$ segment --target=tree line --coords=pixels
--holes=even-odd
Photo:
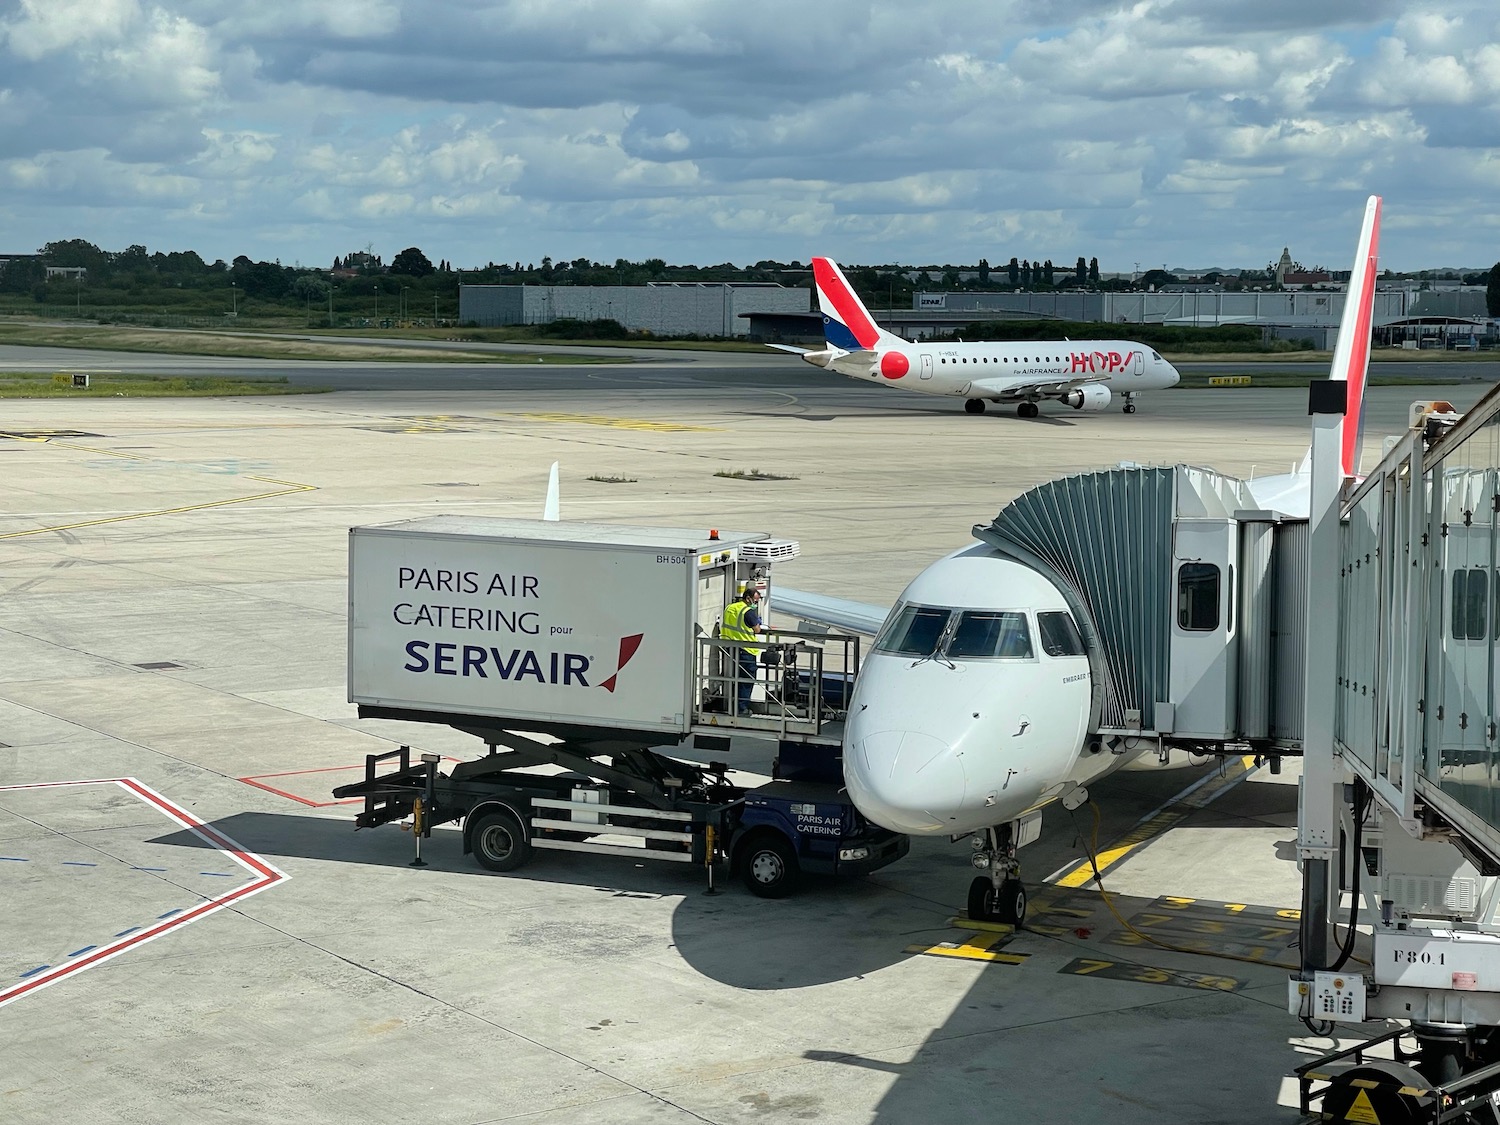
[[[270,305],[286,310],[304,309],[311,320],[311,306],[359,301],[359,315],[456,317],[458,284],[621,285],[679,282],[756,282],[811,287],[811,267],[799,261],[762,260],[742,268],[727,262],[714,265],[670,265],[658,258],[609,264],[582,258],[561,261],[544,256],[539,263],[491,262],[480,268],[458,269],[445,259],[434,264],[419,247],[404,248],[387,263],[367,250],[341,255],[325,268],[253,260],[245,256],[208,263],[194,251],[151,252],[142,244],[111,252],[80,238],[46,243],[34,257],[13,258],[0,269],[0,294],[48,305],[70,304],[124,308],[146,306],[161,310],[206,313]],[[984,257],[974,266],[849,266],[844,271],[860,296],[872,307],[910,308],[917,291],[979,291],[1087,289],[1111,290],[1147,288],[1179,281],[1165,270],[1149,270],[1134,281],[1101,277],[1098,259],[1078,256],[1071,267],[1057,267],[1052,260],[1015,257],[996,268]],[[1463,277],[1466,283],[1486,285],[1489,316],[1500,316],[1500,265],[1489,271]],[[1210,274],[1198,280],[1234,287],[1271,282],[1255,270],[1237,276]],[[47,266],[80,269],[82,274],[47,277]]]

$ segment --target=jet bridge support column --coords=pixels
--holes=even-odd
[[[1309,412],[1312,418],[1312,431],[1307,614],[1305,621],[1304,753],[1299,820],[1298,854],[1303,874],[1301,934],[1301,967],[1305,975],[1330,967],[1330,898],[1332,865],[1337,856],[1337,831],[1343,778],[1334,753],[1335,686],[1333,673],[1338,657],[1338,629],[1331,626],[1339,604],[1339,495],[1342,484],[1340,435],[1346,409],[1348,383],[1336,379],[1310,383]]]

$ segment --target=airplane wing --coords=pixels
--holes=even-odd
[[[1029,398],[1039,395],[1045,397],[1059,397],[1081,387],[1091,384],[1108,382],[1108,376],[1089,374],[1076,377],[1042,376],[1030,381],[1000,380],[976,380],[971,384],[970,395],[991,398]]]
[[[877,634],[888,613],[888,608],[850,600],[778,587],[772,587],[770,609],[772,613],[792,616],[804,621],[872,636]]]

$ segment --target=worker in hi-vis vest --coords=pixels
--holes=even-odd
[[[753,641],[764,628],[757,608],[760,601],[760,591],[753,585],[748,585],[736,598],[725,607],[720,627],[720,638],[733,641]],[[737,715],[749,714],[751,697],[755,684],[759,646],[745,645],[734,648],[738,670],[737,683]]]

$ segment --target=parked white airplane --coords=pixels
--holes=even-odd
[[[1052,399],[1082,411],[1104,411],[1116,395],[1123,397],[1125,413],[1135,413],[1135,398],[1141,391],[1173,387],[1181,378],[1175,368],[1152,349],[1130,341],[1068,341],[913,343],[880,328],[848,283],[838,266],[828,258],[813,258],[813,270],[825,331],[825,349],[813,351],[788,345],[770,345],[798,355],[808,363],[855,378],[926,394],[963,397],[969,413],[983,413],[987,402],[1016,405],[1020,418],[1038,417],[1040,401]]]
[[[780,589],[774,597],[776,611],[877,636],[855,684],[844,740],[844,780],[855,805],[873,822],[901,833],[973,837],[973,865],[988,872],[975,878],[969,894],[969,915],[1018,923],[1027,905],[1015,851],[1040,834],[1040,808],[1058,798],[1071,809],[1087,800],[1086,785],[1128,763],[1136,753],[1085,753],[1093,685],[1083,640],[1063,594],[1042,575],[980,541],[932,563],[909,584],[890,613],[878,607]],[[1342,449],[1345,474],[1357,473],[1358,425],[1367,360],[1380,208],[1380,197],[1370,198],[1330,376],[1351,382]],[[1306,514],[1308,476],[1295,474],[1259,482],[1284,512],[1299,501]]]

